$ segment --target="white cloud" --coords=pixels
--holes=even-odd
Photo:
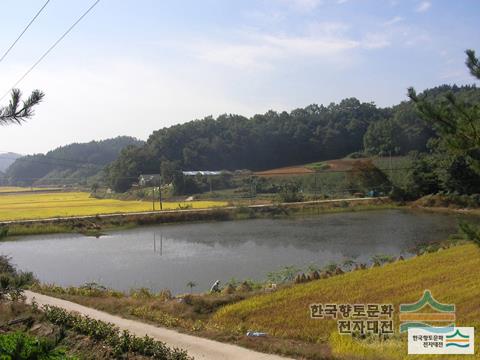
[[[279,0],[282,2],[300,11],[305,12],[313,10],[323,3],[323,0]]]
[[[432,5],[430,1],[423,1],[419,3],[415,10],[415,11],[420,13],[428,11],[431,7],[431,5]]]
[[[194,47],[195,56],[209,62],[247,69],[272,69],[277,61],[285,60],[302,57],[316,57],[321,60],[328,61],[337,60],[340,53],[364,46],[362,42],[351,38],[345,35],[349,27],[342,23],[331,23],[327,22],[311,25],[307,34],[303,35],[292,35],[251,32],[243,33],[243,38],[237,43],[230,43],[210,41],[198,42]],[[368,38],[369,43],[378,42],[378,39]],[[379,47],[367,45],[368,48]]]
[[[404,18],[399,16],[396,16],[391,19],[383,23],[384,26],[391,26],[401,22],[404,21]]]
[[[379,33],[368,33],[364,38],[362,42],[362,46],[367,49],[378,49],[387,47],[391,45],[390,40],[389,40],[387,35]]]
[[[216,115],[226,112],[235,112],[249,115],[252,111],[267,110],[247,106],[243,99],[234,99],[228,95],[228,85],[222,79],[203,72],[198,68],[163,66],[140,59],[126,59],[111,58],[85,65],[85,63],[67,64],[57,67],[46,64],[35,71],[20,85],[26,95],[33,88],[39,88],[46,92],[46,99],[36,110],[36,116],[21,126],[8,126],[0,131],[0,142],[3,150],[10,150],[22,153],[43,152],[64,144],[107,138],[119,135],[129,135],[146,139],[153,130],[212,114]],[[4,76],[11,83],[21,66],[17,66]]]
[[[358,49],[381,49],[391,45],[388,33],[367,33],[363,37],[355,38],[348,35],[349,26],[343,23],[333,22],[310,24],[305,35],[291,35],[271,33],[247,32],[243,33],[241,40],[236,43],[229,43],[221,41],[197,41],[193,48],[194,56],[204,61],[247,70],[269,70],[275,68],[276,63],[289,60],[310,57],[320,61],[336,64],[340,62],[345,62],[345,58],[339,55]],[[348,62],[354,60],[350,56]]]
[[[407,38],[406,42],[405,40],[405,45],[409,47],[423,44],[431,42],[431,38],[429,34],[427,33],[422,33],[411,36],[408,32],[408,34],[405,34]]]

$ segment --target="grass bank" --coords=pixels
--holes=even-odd
[[[41,286],[35,290],[125,317],[137,319],[162,326],[170,327],[198,335],[253,348],[257,350],[282,354],[304,359],[361,359],[370,360],[385,359],[402,360],[407,359],[407,346],[405,337],[398,334],[387,340],[381,341],[377,338],[358,339],[338,335],[336,320],[311,320],[308,306],[313,303],[392,303],[395,308],[395,329],[399,327],[398,310],[399,304],[416,302],[422,295],[425,289],[429,289],[437,300],[443,303],[456,304],[457,326],[480,326],[480,284],[477,279],[480,266],[480,250],[476,245],[467,244],[369,269],[355,271],[298,285],[289,284],[279,287],[277,291],[268,291],[264,288],[247,289],[240,287],[218,294],[171,296],[167,290],[154,295],[143,289],[127,294],[95,288],[64,288],[53,286]],[[267,338],[249,338],[244,335],[249,329],[269,333]],[[480,341],[477,330],[476,342]]]
[[[333,355],[342,358],[372,359],[407,359],[407,345],[405,336],[396,336],[386,341],[370,340],[355,340],[348,336],[338,336],[336,320],[311,320],[308,306],[313,303],[392,303],[397,310],[400,304],[416,302],[422,295],[425,289],[429,289],[440,302],[456,305],[457,326],[480,326],[480,283],[477,278],[480,265],[480,250],[477,246],[469,244],[399,262],[382,267],[358,271],[281,290],[272,294],[260,295],[220,309],[212,318],[208,325],[225,332],[240,333],[248,329],[254,329],[266,332],[275,337],[303,341],[310,343],[325,343],[329,345]],[[398,312],[395,316],[395,324],[399,325]],[[476,342],[480,341],[480,337],[477,330]],[[457,359],[453,355],[448,359]],[[479,356],[478,346],[476,356]]]

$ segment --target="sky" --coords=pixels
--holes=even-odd
[[[480,52],[480,0],[155,0],[101,0],[88,16],[17,86],[27,95],[34,89],[40,89],[46,93],[44,102],[38,106],[34,117],[21,126],[13,125],[0,127],[0,153],[9,151],[25,154],[45,152],[62,145],[127,135],[145,140],[156,129],[212,115],[235,113],[249,116],[270,110],[287,111],[314,103],[327,105],[351,96],[381,106],[390,106],[406,99],[406,90],[410,85],[419,90],[443,84],[471,84],[476,83],[466,70],[464,51],[470,47]],[[52,0],[0,65],[0,96],[6,93],[25,72],[91,4],[94,0]],[[2,0],[0,54],[6,50],[46,0]],[[7,96],[0,104],[7,105]]]

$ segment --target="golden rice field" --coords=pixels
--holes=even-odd
[[[210,325],[214,328],[226,331],[243,331],[248,328],[266,332],[276,337],[329,344],[334,356],[339,358],[408,360],[406,336],[395,335],[393,339],[381,342],[375,338],[368,340],[353,340],[351,336],[342,336],[338,334],[336,320],[314,320],[310,318],[309,305],[313,303],[338,303],[363,304],[367,303],[394,304],[397,313],[394,318],[397,331],[399,326],[398,313],[399,305],[403,303],[414,303],[420,299],[425,289],[429,289],[435,298],[442,303],[456,304],[456,326],[475,326],[475,358],[480,358],[480,276],[480,247],[469,244],[395,263],[382,267],[353,272],[280,290],[271,294],[261,295],[220,309],[211,320]],[[426,359],[445,359],[445,356],[425,356]],[[449,355],[448,359],[462,359],[466,357]]]
[[[127,201],[112,199],[101,199],[91,198],[89,193],[83,192],[59,192],[57,193],[48,193],[4,195],[0,195],[0,221],[34,219],[58,217],[66,217],[116,213],[152,211],[152,202],[144,201]],[[168,210],[179,209],[179,206],[191,205],[193,209],[204,208],[219,207],[227,205],[227,202],[215,201],[192,201],[187,203],[179,202],[167,202],[163,203],[163,209]],[[155,209],[159,210],[159,204],[157,201]]]
[[[39,190],[49,190],[45,188],[30,188],[24,187],[6,186],[2,186],[4,187],[0,187],[0,193],[13,192],[27,192]],[[58,188],[50,188],[50,190],[53,190]]]

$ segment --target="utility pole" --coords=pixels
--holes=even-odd
[[[162,181],[163,179],[162,174],[162,170],[160,165],[160,171],[159,188],[159,198],[160,206],[160,210],[163,210],[162,195]]]
[[[390,149],[389,165],[390,169],[390,178],[391,186],[391,190],[393,190],[393,175],[392,158],[392,153]]]
[[[155,211],[155,193],[154,195],[155,190],[155,186],[153,186],[152,189],[152,208],[153,210],[151,211]]]
[[[253,176],[251,176],[250,190],[250,194],[252,199],[255,197],[254,188],[255,184],[254,186],[254,181],[255,181]]]
[[[163,203],[162,194],[161,185],[159,188],[159,198],[160,206],[160,210],[163,210]]]

